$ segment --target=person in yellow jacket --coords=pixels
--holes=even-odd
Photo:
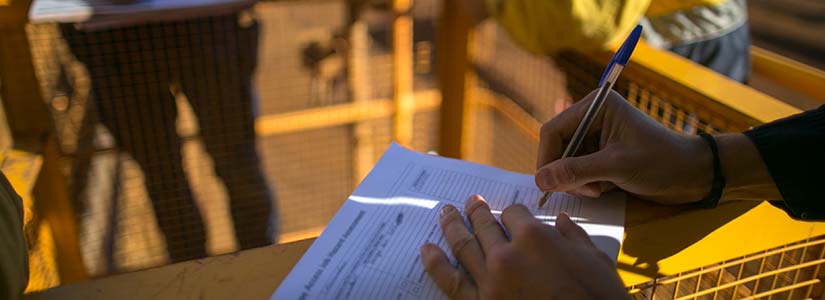
[[[529,52],[536,54],[551,54],[563,50],[581,50],[608,49],[618,44],[637,23],[645,27],[643,34],[646,41],[653,46],[669,50],[738,81],[745,82],[750,71],[749,47],[750,41],[747,23],[746,0],[462,0],[476,23],[491,17],[510,34],[511,38]]]

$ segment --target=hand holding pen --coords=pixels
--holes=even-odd
[[[601,78],[599,83],[599,87],[594,98],[569,141],[565,150],[560,158],[566,158],[574,156],[599,113],[609,93],[612,89],[621,72],[626,65],[630,58],[640,37],[642,29],[642,25],[637,25],[627,38],[611,60]],[[540,209],[547,201],[552,193],[544,192],[538,203]]]

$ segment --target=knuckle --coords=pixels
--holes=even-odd
[[[543,224],[535,222],[530,222],[518,228],[517,229],[516,235],[524,237],[525,240],[534,240],[538,237],[544,234],[545,229]]]
[[[499,230],[500,227],[498,223],[495,219],[489,218],[483,218],[485,219],[477,220],[475,223],[475,230],[476,234],[482,234],[486,233],[491,230]]]
[[[562,182],[575,182],[576,180],[577,171],[575,165],[568,161],[564,161],[566,162],[561,163],[561,168],[559,168],[560,172],[557,175],[557,179]]]
[[[501,218],[504,222],[505,219],[509,219],[511,214],[513,214],[513,212],[516,206],[514,205],[510,206],[509,206],[504,209],[501,214]]]
[[[471,235],[463,235],[457,239],[450,242],[450,247],[457,258],[463,255],[462,254],[472,242],[475,242],[475,237]]]
[[[524,232],[525,236],[532,237],[536,237],[540,236],[544,234],[545,227],[546,226],[542,224],[537,222],[531,222],[524,226]]]
[[[506,247],[499,247],[490,251],[488,258],[488,264],[490,272],[494,274],[505,274],[514,264],[514,260],[516,257],[513,251]]]

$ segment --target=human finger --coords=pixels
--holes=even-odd
[[[513,240],[524,238],[531,239],[536,237],[532,235],[541,234],[554,230],[546,230],[551,228],[537,220],[529,210],[528,208],[520,204],[508,206],[502,213],[501,219],[504,226],[511,236],[512,241]]]
[[[571,106],[544,124],[541,128],[536,170],[547,164],[561,157],[566,147],[566,143],[570,140],[579,125],[596,94],[595,90]],[[590,130],[598,130],[601,122],[597,118],[591,125]],[[598,118],[603,114],[599,114]]]
[[[486,255],[496,245],[507,242],[506,237],[500,225],[491,212],[489,207],[485,200],[479,195],[473,195],[465,202],[465,212],[469,219],[482,250]]]
[[[615,159],[615,155],[611,149],[607,148],[594,153],[582,156],[572,157],[556,160],[544,166],[536,173],[535,178],[536,184],[542,191],[567,191],[574,190],[587,184],[602,181],[609,181],[620,177],[624,162]],[[596,191],[595,186],[591,186],[591,194],[600,194],[600,186]]]
[[[476,238],[468,229],[458,210],[453,205],[445,205],[441,210],[440,224],[444,235],[453,254],[458,260],[461,265],[475,278],[483,275],[486,271],[484,255]]]
[[[425,244],[420,249],[421,260],[427,273],[439,288],[451,299],[477,299],[478,293],[477,288],[469,278],[460,270],[454,267],[449,261],[445,253],[437,246],[433,244]]]
[[[561,234],[561,235],[570,240],[581,242],[592,246],[594,245],[592,241],[589,236],[584,229],[575,223],[566,212],[562,212],[557,216],[556,220],[555,225],[557,229]]]

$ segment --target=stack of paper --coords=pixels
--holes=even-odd
[[[624,230],[625,198],[622,192],[609,193],[598,199],[584,199],[561,193],[554,193],[549,202],[541,209],[535,209],[541,193],[535,186],[532,175],[520,174],[458,160],[416,153],[393,144],[334,217],[327,227],[289,274],[271,298],[280,299],[442,299],[444,296],[425,273],[419,255],[419,247],[428,242],[435,243],[448,250],[438,222],[440,207],[449,203],[462,210],[465,199],[474,194],[480,194],[487,200],[497,218],[506,206],[521,203],[532,209],[534,216],[548,224],[553,224],[557,213],[566,212],[589,233],[597,247],[616,260]]]

